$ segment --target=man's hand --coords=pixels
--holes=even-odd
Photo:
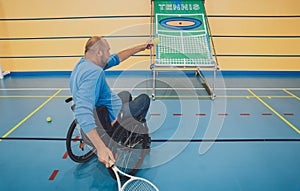
[[[97,154],[98,158],[99,161],[105,164],[106,168],[109,168],[110,166],[109,161],[111,161],[115,162],[115,160],[113,154],[109,148],[106,147],[101,150],[97,150]]]
[[[137,53],[145,50],[148,49],[152,48],[154,45],[152,41],[150,39],[147,43],[135,46],[135,47],[124,50],[118,53],[118,56],[120,60],[120,62],[122,62],[127,59],[131,56]]]
[[[151,49],[154,45],[154,44],[152,40],[149,40],[146,45],[145,49],[143,50],[147,49]]]

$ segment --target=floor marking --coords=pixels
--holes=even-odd
[[[48,96],[44,95],[46,96],[40,96],[26,95],[12,95],[8,96],[0,96],[0,98],[49,98],[49,94]],[[72,96],[68,95],[70,96],[65,95],[67,96],[56,96],[56,98],[68,98]]]
[[[26,121],[31,117],[44,106],[58,94],[63,90],[59,90],[50,97],[43,103],[37,108],[22,120],[16,125],[12,128],[5,134],[2,137],[4,138],[11,134],[14,131]],[[0,139],[0,143],[2,140],[3,139]]]
[[[62,158],[65,159],[68,157],[68,152],[66,152],[63,156]]]
[[[265,88],[250,87],[246,88],[215,88],[215,90],[245,90],[247,91],[248,89],[255,90],[268,90],[272,91],[273,90],[277,91],[288,90],[300,90],[300,88],[286,88],[282,87],[276,88]],[[15,90],[22,91],[26,91],[30,90],[30,91],[34,90],[47,91],[59,90],[68,91],[71,89],[69,88],[60,88],[56,87],[58,88],[0,88],[0,91],[8,91]],[[176,90],[205,90],[205,88],[176,88],[170,87],[172,88],[154,88],[157,90],[171,90],[169,89]],[[119,88],[110,88],[113,90],[152,90],[152,86],[151,88],[136,88],[132,87],[126,88],[127,87],[123,87]]]
[[[25,96],[17,95],[15,96],[13,95],[9,96],[0,96],[0,98],[49,98],[49,96],[29,96],[23,95]]]
[[[159,99],[159,98],[163,99],[167,99],[170,98],[168,99],[176,98],[174,99],[181,98],[200,98],[198,99],[203,98],[207,98],[205,99],[210,98],[212,97],[210,96],[184,96],[180,95],[176,96],[156,96],[158,95],[154,96]]]
[[[20,91],[53,91],[62,90],[67,91],[71,89],[69,88],[0,88],[0,91],[17,91],[15,90]]]
[[[246,139],[239,138],[235,139],[190,139],[186,140],[178,139],[163,139],[165,140],[159,139],[151,139],[152,142],[173,142],[180,141],[185,142],[183,141],[190,142],[203,142],[207,141],[216,142],[231,142],[250,141],[269,141],[273,142],[276,141],[283,142],[288,141],[295,142],[300,142],[300,139],[298,138],[264,138]],[[31,137],[12,137],[8,138],[4,138],[8,140],[21,141],[64,141],[65,143],[66,139],[67,138],[57,138]]]
[[[230,114],[225,113],[222,113],[218,114],[218,116],[228,116]]]
[[[189,98],[204,99],[211,98],[211,96],[183,96],[181,95],[173,96],[169,95],[171,96],[156,96],[156,98],[166,99],[168,98],[172,99],[173,98]],[[13,95],[7,96],[9,95],[1,96],[0,94],[0,98],[30,98],[28,99],[37,98],[47,98],[50,96],[41,96],[23,95]],[[231,96],[223,95],[217,95],[216,98],[247,98],[245,99],[256,98],[253,96],[237,96],[229,95]],[[257,97],[264,98],[270,98],[268,99],[277,98],[296,98],[300,100],[297,96],[293,95],[295,96],[289,95],[291,96],[278,96],[274,95],[276,96],[259,96]],[[65,95],[67,96],[57,96],[54,98],[63,98],[65,99],[70,97],[70,95]],[[134,98],[138,96],[133,96]]]
[[[160,114],[150,114],[150,116],[160,116]]]
[[[201,114],[196,114],[196,116],[206,116],[206,114],[203,114],[199,113]]]
[[[183,116],[183,114],[173,114],[173,116]]]
[[[240,116],[250,116],[250,114],[248,113],[241,113]]]
[[[219,98],[245,98],[249,99],[250,98],[254,96],[241,96],[243,95],[238,96],[230,95],[231,96],[223,95],[216,95],[218,99]]]
[[[52,180],[50,181],[54,180],[59,171],[60,170],[54,170],[52,174],[51,175],[48,180]]]
[[[270,113],[264,113],[261,115],[266,116],[272,116],[272,114]]]
[[[275,114],[283,121],[293,129],[299,134],[300,134],[300,130],[287,120],[275,110],[269,105],[265,102],[252,91],[249,89],[247,90],[254,96],[264,105],[269,109]]]
[[[269,99],[274,98],[293,98],[293,96],[268,96],[268,98],[271,98]],[[259,97],[263,98],[266,96],[260,96]]]
[[[295,98],[300,101],[300,98],[292,93],[285,89],[283,89],[283,91]]]
[[[294,116],[294,114],[292,113],[284,113],[285,116]]]
[[[80,136],[77,135],[72,141],[73,142],[77,142],[79,140]]]
[[[227,143],[236,142],[300,142],[300,139],[276,139],[262,138],[258,138],[254,139],[248,138],[250,139],[152,139],[151,142],[171,142],[175,143],[182,142],[223,142]]]

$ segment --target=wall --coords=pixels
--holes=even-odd
[[[104,35],[111,45],[112,52],[117,52],[132,45],[147,42],[150,31],[150,0],[62,0],[29,0],[25,1],[15,0],[0,0],[0,60],[3,70],[18,71],[70,71],[83,54],[83,46],[90,35]],[[233,0],[206,0],[205,4],[219,61],[220,69],[228,70],[300,70],[300,0],[253,0],[249,1]],[[150,62],[148,50],[133,57],[121,66],[115,68],[115,70],[130,69],[135,70],[148,70]]]

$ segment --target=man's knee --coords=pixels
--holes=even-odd
[[[119,92],[118,95],[122,101],[123,104],[127,102],[128,102],[132,101],[132,97],[130,93],[131,92],[125,91],[121,91],[123,92]]]
[[[145,108],[149,108],[150,103],[150,99],[148,95],[146,94],[140,94],[138,97],[143,104],[144,104]]]

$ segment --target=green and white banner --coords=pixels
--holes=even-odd
[[[189,66],[213,66],[214,63],[212,58],[207,24],[204,6],[202,0],[154,0],[154,33],[156,38],[159,38],[160,43],[157,45],[156,50],[157,60],[156,65]]]

